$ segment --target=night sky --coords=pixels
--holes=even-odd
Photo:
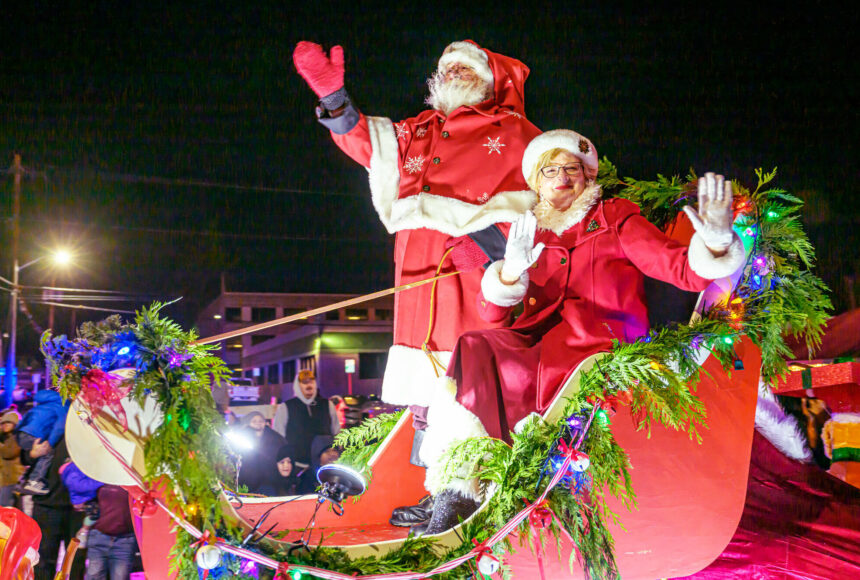
[[[145,296],[117,307],[132,309],[153,299],[185,298],[167,312],[187,327],[198,309],[218,293],[220,272],[226,272],[228,290],[366,293],[392,285],[391,240],[372,210],[365,172],[339,151],[313,117],[315,97],[293,68],[290,55],[297,40],[344,45],[347,88],[364,113],[400,119],[419,113],[426,93],[426,81],[445,45],[468,37],[492,50],[519,58],[532,69],[526,88],[526,109],[530,120],[543,129],[572,128],[588,136],[624,175],[642,179],[713,170],[754,184],[754,167],[779,167],[778,185],[809,200],[807,229],[819,250],[819,273],[833,288],[838,311],[852,304],[842,276],[858,273],[857,224],[858,67],[856,61],[857,10],[830,3],[806,2],[802,10],[768,10],[750,3],[742,8],[621,8],[610,3],[557,3],[534,10],[525,2],[457,3],[453,7],[378,9],[369,4],[251,2],[229,9],[219,2],[124,3],[104,1],[4,4],[3,32],[0,36],[0,165],[6,167],[18,151],[28,172],[23,185],[20,261],[25,262],[56,241],[74,245],[79,253],[77,269],[58,276],[58,285],[116,290]],[[6,174],[0,193],[0,273],[11,278],[10,232],[12,177]],[[23,284],[47,284],[52,274],[40,265],[22,272]],[[32,347],[37,333],[21,319],[19,350]],[[68,313],[58,314],[58,331],[68,333]],[[34,307],[34,317],[46,323],[45,307]]]

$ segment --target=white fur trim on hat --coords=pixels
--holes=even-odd
[[[730,276],[745,264],[745,252],[743,244],[737,234],[733,234],[733,240],[722,257],[715,257],[707,247],[699,234],[695,233],[692,237],[689,248],[688,261],[692,270],[701,277],[710,280],[716,280]]]
[[[534,138],[527,147],[524,153],[522,163],[522,174],[527,181],[541,154],[556,148],[565,149],[580,159],[585,167],[596,174],[598,167],[598,158],[596,149],[589,139],[571,130],[560,129],[546,132]]]
[[[458,41],[449,44],[442,56],[439,60],[437,70],[444,74],[446,68],[451,64],[455,62],[472,68],[481,79],[492,85],[495,81],[491,70],[489,66],[489,61],[487,53],[474,44],[464,41]]]
[[[505,260],[498,260],[490,265],[485,272],[481,281],[481,290],[485,299],[499,306],[506,307],[512,307],[518,304],[522,300],[526,293],[529,285],[529,280],[528,271],[524,272],[514,284],[508,285],[503,283],[500,278],[501,269]]]

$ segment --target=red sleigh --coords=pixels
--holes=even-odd
[[[608,524],[615,541],[616,562],[622,577],[648,579],[687,576],[706,568],[737,538],[748,496],[748,479],[755,436],[754,423],[761,362],[759,350],[747,337],[736,341],[735,349],[739,362],[729,375],[712,355],[701,361],[702,373],[695,390],[706,408],[708,428],[701,431],[702,444],[691,441],[686,433],[657,428],[650,435],[638,430],[627,406],[619,408],[610,425],[618,444],[628,453],[632,466],[632,485],[637,495],[638,509],[629,512],[619,501],[610,501],[610,508],[620,516],[621,526]],[[233,516],[249,532],[269,510],[266,529],[277,523],[274,529],[283,538],[264,542],[291,542],[300,538],[344,550],[349,557],[380,556],[402,545],[409,530],[392,526],[387,523],[393,508],[414,503],[426,493],[423,486],[424,471],[408,463],[413,437],[410,415],[406,412],[369,462],[374,477],[363,496],[345,502],[343,516],[326,507],[317,513],[313,527],[307,527],[318,504],[316,496],[307,496],[283,504],[285,498],[243,498],[240,508],[232,504]],[[173,522],[165,511],[158,511],[152,518],[137,520],[137,531],[148,578],[168,578],[168,552],[174,543]],[[568,567],[573,544],[562,539],[561,559],[552,545],[539,557],[524,546],[505,558],[518,578],[537,578],[542,572],[547,578],[582,577],[582,571]],[[143,470],[142,444],[153,427],[151,408],[135,410],[127,407],[132,429],[120,430],[108,410],[95,418],[101,430],[111,436],[125,458],[138,472]],[[70,454],[86,473],[99,480],[123,470],[109,453],[95,458],[91,429],[70,412],[67,432]],[[557,419],[564,406],[564,398],[577,389],[579,373],[589,368],[600,355],[583,361],[547,413],[549,421]],[[440,546],[460,545],[459,527],[434,537]],[[725,293],[732,280],[716,283],[705,295],[705,301]],[[848,552],[848,569],[859,572],[858,549]],[[140,495],[140,490],[126,481],[132,495]],[[135,412],[144,417],[134,426]]]

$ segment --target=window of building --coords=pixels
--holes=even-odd
[[[270,308],[256,307],[251,309],[251,320],[254,322],[264,322],[274,320],[276,316],[275,312],[275,308]]]
[[[226,307],[225,310],[224,317],[227,322],[242,322],[241,308],[237,307]]]
[[[284,361],[281,363],[282,367],[282,371],[283,383],[287,384],[291,384],[294,380],[297,373],[296,366],[297,360],[290,360],[288,361]]]
[[[275,364],[268,365],[267,374],[267,383],[270,385],[280,384],[279,375],[279,366],[277,363]]]
[[[325,319],[331,321],[336,321],[340,320],[340,310],[334,310],[327,312],[325,315]]]
[[[271,339],[274,338],[274,335],[268,335],[252,334],[251,337],[251,345],[254,346]]]
[[[316,375],[316,357],[313,355],[305,357],[300,359],[300,370],[312,370]]]
[[[375,320],[384,321],[393,320],[393,309],[383,309],[377,308],[379,309],[375,309]]]
[[[230,339],[230,340],[226,342],[226,349],[233,349],[237,350],[243,348],[243,346],[241,338]]]
[[[383,377],[384,372],[387,361],[387,352],[381,352],[377,353],[359,353],[359,366],[358,371],[359,379],[379,379]]]
[[[361,320],[368,320],[369,316],[368,309],[351,308],[347,308],[345,311],[345,318],[352,321]]]

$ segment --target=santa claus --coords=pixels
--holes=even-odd
[[[743,245],[732,229],[732,184],[711,173],[699,180],[699,212],[685,207],[696,231],[688,248],[669,238],[639,214],[638,206],[624,199],[602,199],[597,183],[598,155],[591,141],[571,130],[546,132],[529,143],[522,161],[522,174],[539,197],[535,207],[511,225],[503,259],[493,263],[484,274],[476,305],[480,314],[493,323],[506,320],[512,308],[522,303],[524,310],[511,327],[469,332],[459,338],[445,377],[438,382],[428,414],[429,427],[420,453],[428,466],[427,487],[437,498],[426,533],[440,533],[476,509],[480,499],[476,480],[442,481],[442,454],[455,443],[469,437],[488,436],[509,440],[509,433],[528,413],[545,411],[578,363],[591,354],[612,349],[612,341],[632,342],[648,333],[648,313],[644,298],[644,276],[650,276],[686,290],[703,291],[711,281],[734,273],[745,261]]]
[[[481,270],[463,271],[465,261],[475,266],[504,251],[504,234],[494,224],[511,221],[534,204],[534,194],[528,190],[519,169],[524,148],[540,131],[525,118],[523,94],[528,68],[517,60],[491,52],[468,40],[449,44],[438,62],[437,70],[429,80],[431,109],[398,123],[382,117],[367,117],[356,109],[344,87],[344,59],[342,47],[334,46],[327,56],[320,45],[300,41],[293,54],[296,69],[320,98],[317,115],[342,150],[368,169],[373,204],[385,228],[395,235],[395,284],[401,285],[460,269],[460,275],[395,295],[394,344],[390,350],[381,395],[386,402],[412,406],[417,428],[423,428],[424,410],[433,381],[444,372],[457,337],[468,330],[501,326],[503,322],[482,320],[472,298],[480,288]]]

